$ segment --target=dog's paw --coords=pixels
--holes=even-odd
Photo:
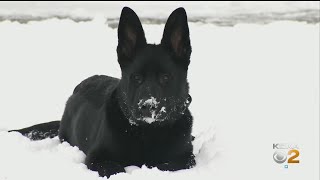
[[[105,176],[109,178],[112,175],[116,175],[114,174],[125,172],[125,171],[124,167],[117,163],[112,162],[108,161],[101,163],[96,163],[90,166],[92,167],[88,168],[95,171],[98,171],[99,176],[103,177]]]

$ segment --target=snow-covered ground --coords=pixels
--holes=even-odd
[[[110,179],[267,179],[302,179],[319,180],[319,39],[320,23],[314,23],[287,21],[277,21],[267,24],[237,24],[232,27],[224,27],[213,24],[189,23],[193,50],[189,72],[190,92],[193,98],[190,108],[194,116],[194,124],[193,133],[196,137],[194,145],[197,156],[197,166],[193,169],[174,172],[162,172],[156,169],[127,167],[128,173],[115,175]],[[95,74],[106,74],[120,78],[120,70],[116,58],[116,50],[117,40],[116,29],[109,27],[105,22],[105,16],[97,15],[90,21],[76,23],[69,19],[59,20],[54,18],[42,21],[31,21],[26,24],[4,20],[0,22],[0,175],[0,180],[12,180],[31,179],[35,180],[80,179],[90,180],[101,179],[96,172],[89,171],[83,163],[85,155],[75,147],[71,147],[66,143],[61,144],[57,138],[33,142],[17,133],[7,133],[6,130],[26,127],[34,124],[61,119],[65,103],[76,85],[84,79]],[[273,143],[294,143],[300,146],[299,164],[290,164],[288,169],[274,162],[272,156],[274,152]],[[160,41],[164,24],[143,24],[148,42],[152,43]],[[164,19],[170,14],[170,10],[165,12]],[[145,14],[137,9],[137,15]]]

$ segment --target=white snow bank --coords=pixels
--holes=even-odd
[[[319,24],[310,24],[294,22],[279,22],[266,25],[239,24],[234,27],[218,27],[213,25],[190,23],[191,42],[193,49],[189,71],[190,93],[193,100],[190,106],[194,119],[193,133],[196,137],[194,144],[197,155],[197,166],[193,169],[176,172],[163,172],[153,169],[128,167],[129,174],[112,175],[112,179],[271,179],[318,179],[319,135]],[[96,18],[92,21],[76,23],[70,20],[50,20],[25,24],[13,23],[8,21],[0,22],[0,80],[1,84],[0,103],[0,129],[5,130],[26,127],[34,124],[61,119],[65,103],[76,85],[84,79],[95,74],[104,74],[120,77],[120,69],[116,59],[116,47],[117,39],[116,30],[107,27],[103,18]],[[16,133],[0,132],[0,179],[11,180],[31,179],[35,180],[52,179],[100,179],[96,173],[88,170],[83,163],[84,154],[75,147],[70,147],[67,143],[60,144],[57,139],[32,142]],[[275,163],[272,158],[273,151],[272,144],[278,142],[293,142],[301,145],[300,164],[291,166],[288,170]],[[159,42],[163,31],[163,25],[144,25],[148,42]]]
[[[108,23],[112,24],[117,23],[122,7],[127,6],[133,8],[144,22],[151,22],[155,23],[164,22],[172,11],[178,7],[185,7],[188,13],[189,20],[193,22],[208,22],[220,25],[232,25],[243,22],[262,23],[271,22],[279,20],[295,20],[309,22],[319,22],[319,11],[320,7],[319,2],[302,1],[298,2],[281,1],[273,2],[236,2],[232,1],[214,2],[154,2],[134,2],[131,1],[127,2],[0,2],[0,21],[4,19],[16,20],[20,22],[27,22],[31,20],[43,20],[51,17],[64,18],[69,18],[78,21],[87,21],[93,19],[98,16],[102,16],[108,19]]]
[[[0,2],[0,14],[21,14],[37,16],[39,15],[66,14],[73,14],[77,16],[89,16],[93,17],[98,14],[103,14],[109,17],[119,17],[122,7],[126,6],[130,7],[138,12],[140,16],[158,18],[159,16],[163,17],[167,17],[168,13],[169,13],[176,8],[181,6],[186,8],[189,12],[190,16],[205,16],[209,15],[214,16],[228,16],[234,14],[239,14],[248,13],[253,14],[273,12],[285,12],[301,10],[319,9],[320,7],[319,3],[314,1],[301,1],[293,2],[288,1],[266,2],[236,2],[232,1],[214,2],[182,2],[184,1],[176,2],[143,2],[124,1],[120,2]]]

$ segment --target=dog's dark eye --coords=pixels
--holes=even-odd
[[[169,74],[164,74],[160,76],[160,83],[165,84],[169,81],[171,77],[170,76]]]
[[[141,84],[143,82],[143,78],[142,75],[138,74],[134,74],[132,77],[135,82],[139,84]]]

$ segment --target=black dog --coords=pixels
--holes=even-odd
[[[74,90],[73,94],[68,101],[61,122],[57,121],[38,125],[18,131],[32,139],[41,139],[54,136],[58,133],[61,141],[66,141],[74,146],[78,146],[86,155],[85,163],[90,170],[97,171],[100,176],[108,176],[121,172],[125,172],[124,167],[131,165],[140,166],[156,167],[162,170],[172,171],[189,168],[195,165],[191,132],[193,119],[188,109],[191,99],[187,78],[187,72],[190,61],[191,49],[186,11],[182,8],[178,8],[171,14],[166,23],[162,39],[160,45],[147,44],[141,23],[134,11],[126,7],[122,11],[118,28],[118,45],[117,49],[118,59],[122,72],[122,78],[118,79],[106,76],[93,76],[80,83]]]

